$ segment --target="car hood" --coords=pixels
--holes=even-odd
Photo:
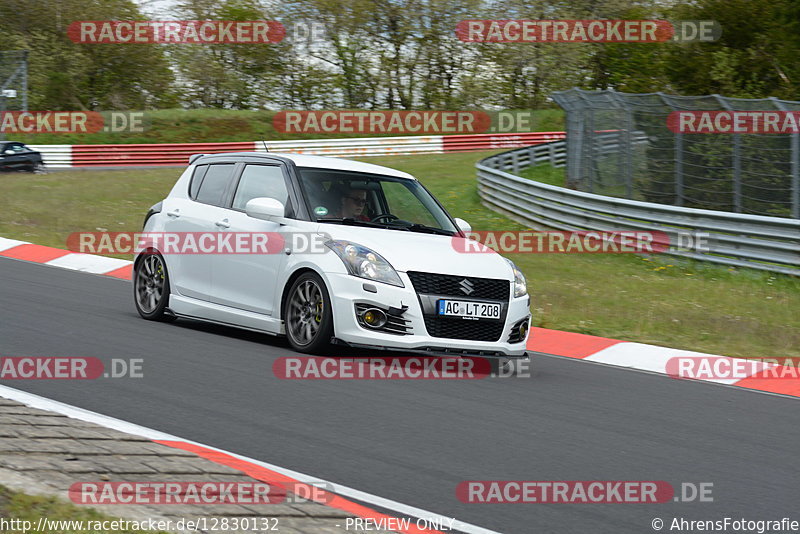
[[[482,247],[483,252],[464,252],[464,238],[414,232],[338,225],[334,224],[320,224],[319,231],[328,235],[331,239],[349,241],[370,248],[385,258],[396,270],[402,272],[413,271],[513,280],[513,274],[508,264],[502,256],[490,249]]]

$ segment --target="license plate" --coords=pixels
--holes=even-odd
[[[454,300],[438,300],[438,315],[443,316],[449,316],[476,319],[500,319],[501,313],[501,305],[497,304]]]

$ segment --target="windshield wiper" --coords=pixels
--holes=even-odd
[[[419,224],[414,224],[408,228],[412,231],[415,231],[431,233],[441,235],[454,236],[454,232],[435,227]]]
[[[385,224],[378,223],[374,223],[370,221],[365,221],[357,219],[351,218],[318,218],[317,222],[333,223],[337,223],[345,225],[362,226],[381,228],[388,228]]]
[[[410,231],[422,233],[428,233],[432,234],[452,236],[455,233],[440,228],[434,227],[429,226],[417,223],[407,224],[402,224],[392,225],[389,222],[392,228],[404,229]]]
[[[337,223],[345,225],[361,226],[410,231],[450,236],[454,235],[454,232],[438,228],[416,223],[410,224],[397,224],[393,221],[384,223],[378,223],[351,218],[318,218],[316,222]]]

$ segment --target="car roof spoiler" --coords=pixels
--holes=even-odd
[[[189,157],[189,164],[191,164],[193,163],[199,158],[206,155],[207,154],[194,154]]]

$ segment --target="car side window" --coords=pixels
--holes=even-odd
[[[217,206],[222,206],[223,198],[231,177],[234,164],[215,164],[209,165],[197,192],[196,201]]]
[[[244,211],[248,201],[254,198],[266,197],[278,200],[287,207],[288,201],[288,192],[281,166],[270,165],[248,164],[243,171],[234,197],[232,209]]]
[[[207,169],[208,165],[197,165],[194,170],[192,177],[189,188],[189,195],[191,199],[196,200],[197,196],[202,180]]]
[[[5,150],[11,150],[18,154],[19,153],[25,152],[25,148],[22,144],[18,143],[10,143],[6,145]]]

